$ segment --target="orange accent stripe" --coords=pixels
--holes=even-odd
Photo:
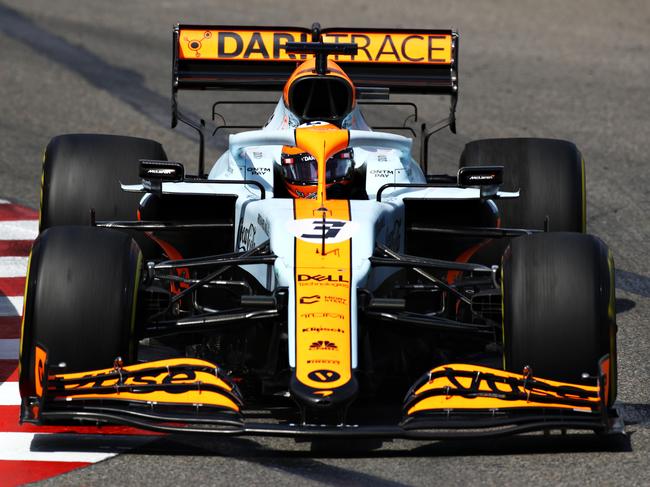
[[[74,395],[68,400],[99,399],[114,399],[143,402],[152,401],[167,404],[202,404],[227,408],[232,410],[239,411],[239,406],[226,396],[215,391],[203,389],[186,391],[181,394],[171,393],[164,391],[156,391],[141,393],[122,391],[109,394],[82,393],[87,389],[97,386],[91,379],[110,373],[114,373],[114,369],[102,369],[94,371],[54,375],[49,380],[65,379],[71,381],[79,379],[79,383],[70,382],[64,386],[67,391],[74,391]],[[170,379],[165,367],[171,367],[182,365],[215,368],[214,364],[198,359],[183,358],[179,359],[170,359],[127,366],[123,369],[128,372],[140,371],[153,368],[162,368],[159,372],[153,371],[145,376],[133,377],[127,377],[122,384],[127,386],[145,383],[163,384]],[[231,391],[232,387],[213,373],[199,370],[194,370],[191,377],[184,378],[182,373],[174,376],[172,380],[172,384],[182,384],[193,385],[197,383],[219,387],[225,391]],[[102,378],[101,387],[112,387],[118,384],[119,378]]]
[[[486,244],[492,241],[492,239],[487,239],[471,247],[462,253],[457,257],[455,261],[461,263],[467,263],[472,256]],[[458,277],[461,273],[461,271],[449,271],[447,275],[447,280],[448,284],[453,284]],[[497,216],[496,228],[501,228],[501,218]]]
[[[346,148],[349,143],[349,130],[340,129],[330,124],[300,127],[295,130],[296,145],[312,155],[316,159],[318,166],[318,182],[317,197],[321,207],[325,207],[326,193],[326,162],[332,155]]]
[[[296,377],[302,384],[315,389],[333,389],[344,385],[352,379],[351,358],[351,240],[335,243],[326,243],[324,255],[322,242],[309,242],[295,238],[296,324]],[[312,220],[316,227],[322,221],[321,203],[316,200],[298,199],[294,201],[295,218]],[[326,200],[327,210],[326,219],[350,221],[349,201],[345,200]]]
[[[459,255],[455,260],[456,262],[461,263],[467,263],[472,256],[490,240],[485,240],[469,248]],[[461,275],[462,271],[458,270],[450,270],[447,274],[447,280],[448,284],[453,284],[457,278]]]
[[[159,245],[168,257],[173,260],[179,260],[183,259],[182,254],[172,245],[168,242],[157,237],[151,232],[147,232],[148,237]],[[170,289],[173,295],[181,292],[181,289],[189,287],[189,284],[184,282],[178,283],[171,281],[170,284]],[[190,275],[188,268],[177,268],[176,272],[178,276],[188,279]]]

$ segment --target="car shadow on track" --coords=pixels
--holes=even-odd
[[[291,439],[225,437],[189,435],[148,436],[114,435],[78,435],[74,434],[36,435],[31,446],[31,451],[86,451],[162,457],[159,462],[166,462],[165,457],[219,457],[275,470],[280,470],[308,481],[323,483],[327,485],[357,485],[392,486],[405,485],[371,473],[359,472],[347,463],[343,466],[333,465],[331,461],[357,459],[441,458],[481,456],[533,455],[567,453],[589,453],[608,452],[621,453],[633,451],[632,437],[636,429],[650,426],[650,405],[620,403],[621,411],[628,422],[627,435],[598,436],[590,433],[574,434],[533,434],[511,437],[471,440],[453,440],[430,442],[402,441],[387,442],[382,446],[381,442],[349,439],[296,443]]]
[[[381,442],[364,440],[352,441],[348,439],[320,441],[295,445],[289,440],[277,442],[271,446],[252,438],[220,438],[200,436],[171,435],[166,437],[149,438],[138,445],[138,440],[120,438],[122,448],[128,449],[131,444],[130,454],[164,455],[213,456],[254,459],[273,459],[274,465],[278,458],[290,459],[323,458],[382,458],[436,456],[496,455],[592,452],[619,452],[632,451],[631,431],[624,435],[564,434],[534,434],[503,438],[434,441],[426,443],[402,440],[384,443],[388,448],[381,448]],[[95,445],[103,451],[110,447],[111,437],[105,437]],[[75,443],[73,435],[68,435],[69,446],[77,449],[81,446]],[[48,438],[43,438],[40,447],[47,447]],[[92,443],[85,442],[85,446],[92,449]],[[49,445],[60,449],[63,444]]]

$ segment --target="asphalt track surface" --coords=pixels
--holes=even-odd
[[[376,0],[372,2],[329,1],[321,2],[261,1],[67,1],[0,0],[0,196],[34,207],[38,205],[42,150],[53,135],[74,132],[97,132],[134,135],[161,140],[170,158],[194,165],[198,148],[191,133],[169,130],[171,27],[175,22],[298,25],[308,26],[315,20],[326,26],[456,28],[461,32],[459,135],[442,134],[432,141],[431,163],[437,172],[453,171],[464,143],[479,137],[537,136],[570,139],[578,145],[587,159],[588,231],[604,239],[612,247],[617,267],[617,292],[619,368],[619,406],[628,425],[626,438],[607,442],[591,437],[525,437],[488,441],[429,443],[394,441],[378,451],[347,443],[321,446],[276,439],[217,439],[177,437],[140,443],[120,438],[96,446],[126,452],[113,458],[44,482],[48,485],[143,485],[292,484],[456,485],[467,484],[595,484],[646,485],[650,483],[650,219],[650,172],[648,168],[648,132],[650,88],[650,4],[646,0],[610,2],[603,0],[572,2],[556,1],[450,2]],[[446,115],[446,100],[423,100],[421,115],[432,122]],[[199,94],[189,104],[189,109],[207,118],[215,94]],[[233,111],[229,122],[264,121],[263,112]],[[224,144],[224,138],[210,142],[207,159],[214,159]],[[396,121],[385,114],[375,114],[375,122]]]

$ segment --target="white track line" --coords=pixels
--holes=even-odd
[[[0,257],[0,278],[9,277],[24,277],[27,271],[28,257]]]
[[[4,296],[0,295],[0,317],[13,316],[18,316],[22,315],[23,301],[23,296]]]
[[[16,338],[9,338],[7,339],[0,339],[0,360],[17,360],[19,351],[20,339]]]
[[[0,240],[34,240],[38,234],[38,227],[39,223],[38,220],[10,220],[8,221],[0,221]]]
[[[13,432],[11,433],[0,433],[0,460],[52,461],[67,462],[81,462],[94,463],[115,456],[115,453],[109,453],[74,451],[49,451],[56,443],[48,439],[46,447],[48,451],[32,451],[35,436],[45,439],[50,434],[20,433]],[[79,435],[79,445],[83,446],[84,442],[82,436],[84,435]],[[70,441],[64,441],[64,447],[70,445]],[[38,449],[38,444],[34,446]]]
[[[0,384],[0,406],[18,406],[21,404],[21,400],[19,390],[19,382],[5,382]]]
[[[10,204],[11,202],[5,199],[0,199],[0,204]]]

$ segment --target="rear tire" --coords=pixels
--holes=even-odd
[[[467,143],[460,157],[460,167],[493,165],[504,166],[504,180],[503,189],[507,191],[520,190],[520,197],[516,199],[495,200],[500,211],[502,227],[518,228],[543,229],[546,216],[548,217],[550,230],[554,232],[585,232],[586,219],[585,196],[584,163],[581,153],[573,143],[561,140],[530,138],[513,138],[509,139],[486,139]]]
[[[610,370],[609,399],[612,404],[616,394],[616,332],[614,270],[613,261],[606,245],[595,236],[573,233],[541,233],[513,239],[504,255],[502,266],[504,369],[520,373],[527,364],[536,376],[574,383],[582,383],[581,375],[586,372],[593,376],[598,375],[598,361],[605,355],[610,355]]]
[[[112,367],[115,358],[121,356],[126,364],[135,361],[135,344],[133,337],[136,301],[141,264],[141,253],[136,243],[125,233],[101,228],[64,226],[47,229],[37,238],[32,249],[26,291],[20,360],[20,387],[22,396],[34,395],[34,347],[38,345],[46,350],[50,364],[66,363],[65,373]]]
[[[97,220],[135,220],[141,195],[137,193],[127,193],[121,190],[120,183],[132,184],[139,182],[139,159],[166,160],[167,156],[159,143],[151,140],[124,136],[92,134],[70,134],[54,137],[47,146],[44,157],[41,208],[40,231],[59,225],[87,225],[90,220],[90,209],[94,207]]]

